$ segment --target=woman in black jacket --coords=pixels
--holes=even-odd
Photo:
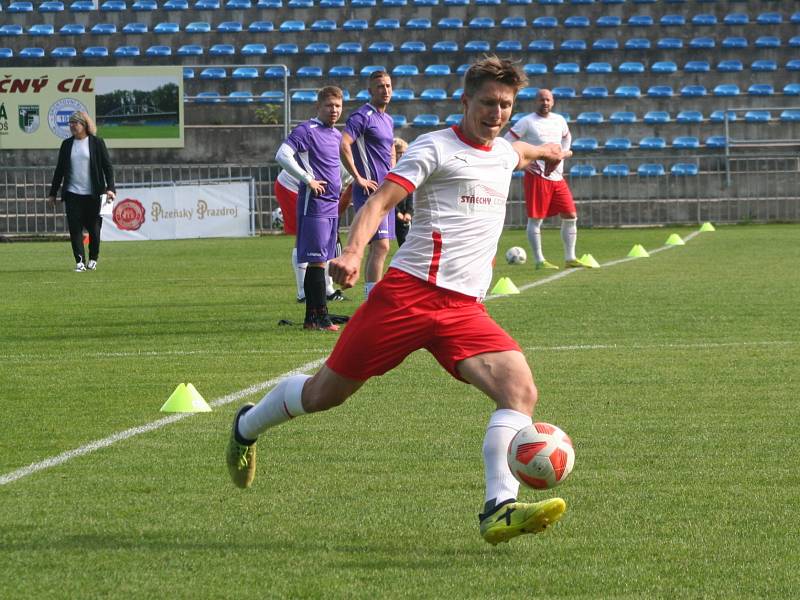
[[[105,143],[101,138],[96,137],[96,127],[87,112],[79,111],[70,115],[69,124],[72,137],[65,139],[60,147],[57,164],[48,196],[48,200],[55,202],[57,193],[63,181],[62,200],[65,204],[65,210],[72,248],[76,263],[75,272],[96,269],[99,252],[102,218],[100,214],[102,195],[109,202],[113,201],[115,194],[113,169]],[[84,263],[85,251],[83,241],[83,228],[89,233],[89,261]]]

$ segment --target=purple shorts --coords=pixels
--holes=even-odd
[[[338,217],[325,217],[301,216],[298,220],[296,241],[297,253],[297,262],[324,263],[335,257],[338,226]]]

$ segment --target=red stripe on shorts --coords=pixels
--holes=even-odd
[[[431,262],[429,268],[427,281],[432,284],[435,284],[438,273],[442,246],[442,240],[441,233],[437,231],[432,231],[432,238],[433,246]]]

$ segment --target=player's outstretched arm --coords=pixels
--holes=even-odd
[[[334,281],[344,289],[351,288],[357,282],[364,251],[384,217],[400,202],[407,196],[408,192],[401,186],[389,180],[384,180],[380,187],[370,197],[358,212],[351,226],[347,244],[344,248],[340,256],[330,261],[329,266],[329,272]]]
[[[511,144],[520,156],[520,161],[516,169],[523,169],[528,166],[531,162],[538,160],[544,160],[550,171],[567,156],[559,144],[551,143],[536,146],[520,141],[516,141]]]

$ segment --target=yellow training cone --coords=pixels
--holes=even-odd
[[[160,412],[178,412],[183,413],[210,412],[211,408],[191,383],[188,384],[180,383],[161,408]]]
[[[628,254],[628,257],[649,257],[650,255],[642,245],[638,244],[634,245]]]
[[[711,232],[715,231],[715,227],[709,222],[704,222],[698,231],[703,232]]]
[[[594,258],[591,254],[585,254],[580,257],[579,261],[587,267],[590,268],[599,268],[600,265]]]
[[[518,294],[521,292],[519,290],[511,280],[510,278],[506,277],[501,277],[498,281],[494,287],[491,291],[492,294],[505,295],[514,294]]]
[[[677,234],[671,234],[668,238],[665,243],[667,245],[685,245],[685,243],[681,237]]]

